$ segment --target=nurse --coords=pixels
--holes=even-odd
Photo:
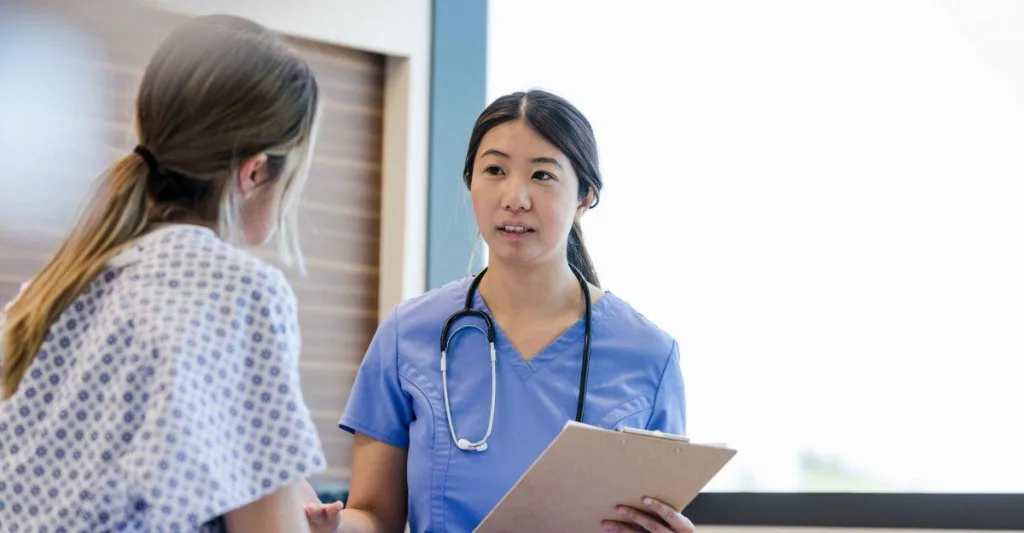
[[[602,186],[595,138],[588,120],[566,100],[541,90],[504,96],[491,104],[478,119],[471,136],[463,177],[469,190],[479,231],[488,246],[488,268],[475,276],[456,281],[398,305],[381,323],[361,365],[339,427],[354,434],[353,467],[348,508],[313,504],[305,509],[312,525],[322,531],[367,532],[403,532],[407,519],[413,532],[471,532],[571,419],[613,430],[624,426],[680,434],[685,432],[684,393],[677,342],[613,293],[603,291],[584,243],[579,220],[597,204]],[[658,501],[652,501],[643,509],[620,507],[621,521],[592,524],[595,531],[692,532],[691,521]],[[493,350],[487,339],[493,331]]]

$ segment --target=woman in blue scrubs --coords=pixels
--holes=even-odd
[[[614,294],[602,291],[581,235],[580,218],[597,203],[602,186],[596,143],[589,121],[567,101],[541,90],[502,96],[481,114],[472,133],[464,173],[479,230],[488,247],[488,268],[478,276],[459,280],[398,305],[381,323],[361,366],[339,427],[355,434],[349,508],[339,512],[340,505],[306,507],[311,523],[322,531],[401,532],[408,520],[412,532],[471,532],[578,412],[589,295],[591,328],[583,422],[606,428],[632,427],[678,434],[685,433],[684,393],[677,342]],[[662,503],[652,500],[646,509],[620,508],[621,522],[593,523],[594,531],[693,532],[689,520]],[[477,313],[455,318],[447,328],[446,374],[442,374],[440,339],[447,319],[465,308],[470,290],[469,305],[492,319],[496,363],[491,365],[487,318]]]

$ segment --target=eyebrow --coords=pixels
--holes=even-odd
[[[541,156],[543,157],[537,157],[532,159],[531,162],[535,164],[551,164],[561,169],[562,165],[554,158]],[[490,149],[481,154],[481,157],[491,155],[507,159],[511,159],[509,155],[495,149]]]
[[[538,157],[531,160],[532,163],[537,164],[551,164],[559,168],[563,168],[561,164],[555,159],[550,157]]]

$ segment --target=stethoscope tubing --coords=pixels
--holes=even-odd
[[[493,431],[496,400],[496,363],[495,330],[492,318],[487,313],[473,308],[473,300],[480,282],[488,268],[484,268],[472,281],[466,295],[464,308],[451,315],[445,322],[440,336],[442,385],[447,419],[452,439],[458,448],[465,451],[476,451],[481,452],[487,450],[487,441]],[[489,345],[491,370],[491,397],[487,432],[481,440],[474,442],[458,438],[451,412],[447,381],[447,356],[448,342],[462,327],[449,337],[449,331],[456,321],[465,317],[476,317],[482,319],[486,326],[484,331]],[[584,416],[589,374],[590,344],[592,329],[592,302],[588,283],[579,270],[569,265],[580,284],[585,303],[584,322],[583,354],[575,421],[582,422]]]

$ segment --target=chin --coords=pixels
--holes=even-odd
[[[550,254],[539,253],[537,250],[533,250],[526,247],[509,246],[506,244],[498,247],[489,247],[492,258],[499,260],[507,265],[522,266],[526,266],[538,264],[545,262]]]

